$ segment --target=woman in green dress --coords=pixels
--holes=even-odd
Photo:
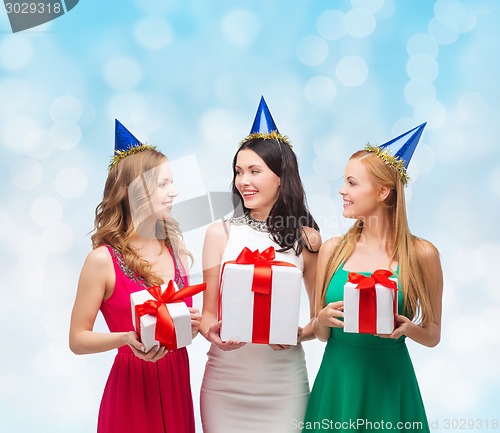
[[[429,428],[418,384],[405,342],[406,337],[429,347],[436,346],[440,340],[443,278],[438,251],[430,242],[412,235],[408,227],[404,195],[404,187],[408,179],[406,168],[423,129],[425,123],[379,147],[368,146],[352,155],[345,169],[343,185],[339,191],[344,201],[343,216],[357,220],[343,238],[333,238],[323,244],[319,252],[316,291],[316,317],[313,322],[313,329],[319,339],[327,342],[323,359],[310,396],[303,427],[303,432],[387,430],[405,432],[428,432]],[[395,330],[390,334],[368,334],[344,332],[344,286],[351,272],[367,276],[379,269],[390,270],[398,281],[398,313],[395,317]]]

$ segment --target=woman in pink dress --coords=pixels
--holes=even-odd
[[[101,203],[97,206],[94,232],[92,238],[93,249],[88,255],[81,271],[70,327],[70,349],[77,354],[86,354],[118,349],[102,398],[98,420],[97,433],[193,433],[195,429],[189,370],[188,354],[185,348],[169,351],[163,347],[154,347],[147,353],[133,328],[130,301],[130,293],[174,280],[181,289],[189,283],[186,268],[188,255],[178,224],[171,217],[172,201],[177,194],[172,185],[172,174],[167,158],[153,147],[142,144],[116,120],[115,155],[111,164]],[[184,300],[190,308],[193,337],[198,331],[201,315],[192,306],[191,297]],[[100,309],[109,328],[109,333],[93,332],[93,326]]]

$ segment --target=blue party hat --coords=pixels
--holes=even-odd
[[[250,133],[250,135],[256,133],[261,133],[268,134],[274,131],[279,135],[279,132],[263,96],[261,97],[257,111]]]
[[[141,143],[122,123],[115,119],[115,152],[121,152],[126,151],[134,147],[142,145]]]
[[[109,171],[120,161],[128,156],[148,149],[157,150],[156,147],[142,143],[124,126],[115,118],[115,150],[114,155],[109,165]]]
[[[291,145],[287,137],[280,134],[263,96],[261,97],[256,115],[249,134],[240,144],[242,144],[251,139],[260,139],[273,140],[287,145],[291,147]]]
[[[422,134],[423,130],[426,125],[426,121],[424,123],[377,147],[367,145],[364,149],[376,154],[379,157],[384,160],[386,164],[390,165],[398,171],[403,182],[406,185],[409,179],[407,172],[407,168]]]

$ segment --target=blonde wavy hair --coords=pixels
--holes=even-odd
[[[430,299],[430,295],[427,289],[429,285],[425,278],[421,262],[422,251],[419,245],[419,238],[411,234],[408,226],[404,190],[404,185],[397,171],[385,163],[374,154],[365,150],[361,150],[353,154],[350,159],[358,159],[362,162],[375,183],[380,186],[388,187],[391,191],[384,202],[388,211],[390,224],[389,231],[391,235],[387,243],[386,248],[389,254],[389,265],[394,261],[399,262],[399,281],[403,291],[404,299],[404,312],[417,322],[425,325],[434,321],[434,314]],[[328,285],[334,273],[350,257],[362,235],[363,227],[363,221],[358,219],[343,237],[334,250],[327,263],[321,294],[317,299],[317,311],[325,306],[325,298]]]
[[[158,185],[159,166],[169,160],[160,151],[148,149],[141,152],[128,156],[111,168],[106,181],[102,200],[96,208],[93,234],[91,238],[94,249],[104,244],[110,245],[122,253],[127,267],[146,281],[150,285],[164,284],[164,280],[153,272],[151,264],[140,257],[130,243],[132,236],[139,231],[147,216],[151,214],[151,199],[155,196]],[[162,240],[178,254],[186,254],[193,261],[193,256],[185,246],[182,233],[178,223],[172,218],[156,221],[156,238]]]

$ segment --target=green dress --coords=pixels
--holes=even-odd
[[[393,432],[430,432],[423,403],[413,367],[406,345],[404,336],[396,340],[383,338],[368,334],[344,333],[343,328],[333,328],[325,349],[324,356],[310,395],[303,426],[303,432],[324,432],[328,431],[347,432],[368,432],[389,430]],[[348,272],[341,267],[333,276],[327,289],[326,303],[343,300],[344,285],[347,280]],[[398,312],[403,310],[403,295],[401,290],[398,294]]]

